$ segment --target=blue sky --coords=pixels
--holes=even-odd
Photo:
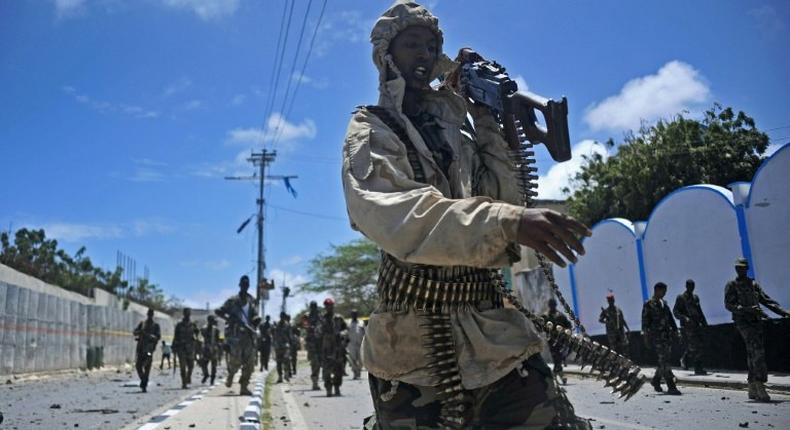
[[[271,167],[271,174],[298,174],[296,200],[277,182],[267,187],[266,252],[269,276],[295,284],[306,280],[307,261],[330,247],[358,237],[347,225],[340,181],[340,150],[349,115],[357,105],[375,103],[377,75],[370,59],[369,29],[388,1],[329,0],[304,77],[297,79],[323,0],[313,0],[294,77],[290,71],[308,0],[296,0],[272,115],[266,119],[279,26],[285,0],[12,0],[0,4],[0,221],[1,228],[44,227],[71,251],[85,244],[92,259],[106,268],[114,267],[117,249],[137,259],[138,274],[147,264],[153,282],[193,305],[215,304],[234,291],[240,274],[254,275],[255,237],[253,225],[237,236],[234,229],[255,210],[256,184],[222,180],[225,175],[248,175],[254,170],[245,160],[251,149],[273,146],[264,129],[281,119],[285,87],[299,88],[290,115],[282,121],[277,160]],[[570,129],[575,155],[604,150],[593,142],[620,138],[627,129],[686,110],[693,115],[717,102],[748,112],[777,144],[790,141],[790,3],[779,1],[731,1],[578,2],[494,1],[428,1],[445,31],[445,49],[451,56],[464,45],[500,62],[529,89],[550,97],[568,96]],[[579,161],[554,165],[539,151],[542,197],[556,198]],[[307,298],[296,297],[292,309],[300,308]]]

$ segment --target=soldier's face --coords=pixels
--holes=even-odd
[[[437,59],[439,46],[436,35],[428,27],[418,26],[411,26],[403,30],[392,40],[389,50],[395,64],[405,80],[408,88],[415,89],[429,89],[431,75]]]
[[[615,301],[615,299],[613,298],[609,298],[607,299],[609,306],[614,305]]]
[[[687,283],[686,285],[686,289],[689,293],[693,293],[693,292],[695,289],[695,284],[691,283]]]
[[[736,274],[737,272],[738,276],[743,277],[747,276],[748,272],[748,267],[744,266],[736,266]]]
[[[660,288],[659,288],[655,290],[655,293],[656,297],[660,298],[660,299],[664,297],[666,293],[666,289]]]

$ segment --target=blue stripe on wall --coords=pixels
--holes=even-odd
[[[748,274],[753,280],[755,277],[754,265],[752,259],[750,243],[747,225],[746,222],[745,208],[743,204],[736,205],[736,212],[737,222],[740,239],[743,258],[745,258],[749,264],[749,270]]]
[[[646,276],[646,270],[644,260],[643,243],[641,238],[636,238],[636,245],[640,282],[643,301],[647,301],[649,297],[647,281]]]

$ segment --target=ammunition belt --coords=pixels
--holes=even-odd
[[[482,304],[487,304],[494,308],[504,307],[502,297],[494,285],[495,277],[492,270],[461,266],[445,267],[420,265],[407,268],[386,253],[382,253],[382,261],[379,271],[378,286],[380,306],[388,310],[400,310],[409,308],[434,313],[465,307],[475,307]]]

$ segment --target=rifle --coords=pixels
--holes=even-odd
[[[477,105],[486,106],[503,128],[513,162],[522,197],[524,207],[532,207],[537,193],[537,179],[533,147],[536,143],[543,143],[554,160],[560,162],[569,160],[571,156],[567,119],[567,100],[564,96],[560,103],[526,91],[519,91],[516,82],[509,78],[504,67],[495,62],[486,60],[470,49],[466,48],[460,51],[457,59],[462,65],[448,77],[450,85],[456,84],[462,93]],[[552,290],[580,333],[575,335],[570,330],[543,320],[524,307],[520,300],[500,281],[497,285],[497,290],[537,327],[544,332],[550,345],[575,353],[583,366],[590,364],[613,389],[612,393],[618,393],[627,399],[635,395],[647,379],[640,374],[640,368],[627,358],[589,339],[583,326],[557,286],[553,274],[551,263],[541,254],[537,253],[538,262]],[[541,113],[545,123],[545,127],[538,123],[536,111]]]

